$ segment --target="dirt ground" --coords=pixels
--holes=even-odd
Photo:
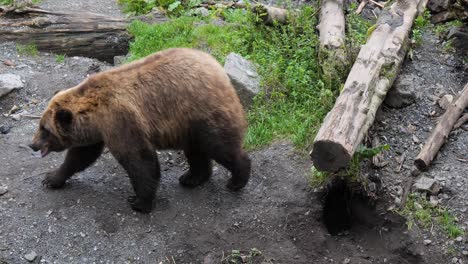
[[[240,250],[244,259],[254,247],[262,253],[252,259],[254,263],[408,263],[453,263],[453,258],[457,257],[457,263],[466,263],[468,259],[461,252],[468,249],[466,236],[459,244],[436,232],[431,233],[417,228],[408,231],[404,219],[386,209],[394,204],[396,186],[403,187],[419,144],[414,142],[413,133],[423,142],[436,121],[426,114],[434,109],[441,112],[428,98],[437,88],[447,92],[457,92],[467,80],[459,66],[459,57],[442,54],[434,36],[426,33],[424,44],[415,50],[415,60],[405,62],[401,75],[415,75],[414,84],[419,95],[414,105],[396,111],[383,106],[372,132],[393,148],[385,154],[392,163],[380,170],[366,168],[365,173],[379,177],[383,183],[383,191],[376,205],[371,207],[357,197],[352,201],[353,213],[350,230],[332,237],[323,220],[323,195],[309,187],[311,161],[306,156],[296,153],[289,142],[277,142],[268,147],[250,153],[253,166],[251,181],[240,193],[231,193],[225,187],[229,175],[225,169],[218,166],[211,180],[196,189],[186,189],[179,185],[178,177],[187,168],[183,156],[176,152],[162,152],[160,158],[163,175],[154,212],[148,215],[139,214],[132,211],[126,200],[132,191],[126,174],[109,153],[105,153],[94,166],[72,178],[62,190],[50,190],[41,186],[42,174],[60,165],[64,153],[53,153],[43,159],[26,147],[39,121],[23,118],[18,121],[0,114],[0,125],[8,130],[6,134],[0,134],[0,186],[8,186],[8,192],[0,196],[0,263],[29,263],[24,256],[33,252],[37,255],[35,263],[220,263],[236,250]],[[14,43],[2,43],[0,47],[0,59],[14,61],[15,67],[0,64],[0,73],[12,73],[20,75],[25,82],[25,87],[0,99],[0,113],[7,113],[16,104],[21,114],[40,115],[55,90],[79,84],[98,64],[102,70],[112,66],[92,59],[76,57],[66,58],[64,63],[57,63],[54,55],[43,53],[36,57],[18,56]],[[467,206],[467,186],[468,165],[458,160],[468,159],[468,134],[463,130],[452,136],[427,175],[444,182],[443,191],[451,196],[444,201],[458,217],[460,226],[468,227]],[[89,9],[90,1],[79,1],[70,6],[65,1],[48,0],[41,3],[44,7]],[[96,1],[95,12],[114,14],[119,10],[112,0]],[[394,169],[399,166],[394,158],[406,151],[408,157],[401,172],[397,174]],[[400,130],[412,123],[417,129],[412,133]],[[445,248],[453,243],[456,247],[455,252],[447,253]],[[429,237],[434,243],[426,247],[422,241]],[[326,212],[333,216],[335,211]]]

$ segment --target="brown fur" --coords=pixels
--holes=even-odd
[[[250,174],[250,161],[241,147],[247,125],[244,112],[237,95],[221,65],[208,54],[190,49],[178,48],[165,50],[129,64],[91,76],[77,86],[57,93],[51,100],[40,122],[40,128],[36,134],[31,147],[46,152],[70,149],[63,165],[59,170],[48,175],[44,182],[52,187],[61,187],[70,176],[92,164],[101,153],[104,144],[128,172],[137,195],[130,199],[134,210],[149,211],[155,188],[159,179],[159,167],[155,149],[183,149],[192,168],[180,178],[182,184],[194,186],[208,179],[211,173],[210,160],[214,159],[229,169],[234,174],[228,186],[233,190],[242,188],[247,182]],[[92,157],[79,162],[87,153]]]

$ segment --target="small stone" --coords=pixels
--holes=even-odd
[[[453,257],[451,261],[451,263],[455,264],[458,263],[458,258],[454,257]]]
[[[8,187],[5,185],[0,185],[0,196],[1,196],[7,193],[8,191]]]
[[[462,253],[464,256],[468,256],[468,250],[463,250]]]
[[[20,110],[20,107],[16,105],[15,105],[10,109],[9,114],[9,115],[13,114],[19,110]]]
[[[345,258],[343,261],[343,264],[348,264],[352,261],[348,258]]]
[[[451,95],[447,94],[440,98],[438,102],[438,103],[441,108],[445,110],[447,109],[449,105],[453,102],[454,97]]]
[[[234,53],[230,53],[226,58],[224,68],[226,72],[230,78],[233,85],[237,92],[244,107],[248,108],[253,103],[253,99],[260,91],[260,78],[255,69],[255,65],[238,54]]]
[[[24,84],[19,75],[11,74],[0,74],[0,98],[9,93],[15,89],[19,89],[24,87]]]
[[[25,259],[30,262],[32,262],[36,259],[37,255],[34,251],[31,251],[31,252],[25,255],[24,254],[24,259]]]
[[[413,134],[412,138],[414,143],[418,144],[419,142],[420,144],[420,141],[417,136]]]
[[[19,114],[14,114],[10,115],[11,118],[16,121],[20,121],[21,119],[21,115]]]
[[[401,196],[403,193],[403,188],[400,186],[395,186],[394,188],[396,192],[397,196]]]
[[[395,201],[395,204],[400,205],[401,203],[401,199],[397,197],[396,197],[394,201]]]
[[[8,134],[10,132],[11,128],[11,127],[5,124],[6,125],[1,125],[0,128],[0,134]]]
[[[442,11],[447,10],[450,4],[450,1],[448,0],[429,0],[427,4],[427,8],[435,13],[438,13]]]
[[[208,17],[210,15],[208,9],[207,9],[204,7],[200,7],[196,9],[195,8],[194,13],[195,15],[203,17]]]
[[[424,245],[429,245],[433,242],[431,240],[427,239],[423,241]]]
[[[123,64],[124,64],[124,63],[130,56],[131,55],[126,55],[124,56],[114,56],[113,60],[114,62],[114,66],[119,66]]]
[[[408,126],[408,130],[410,133],[414,133],[417,129],[414,125],[410,124]]]
[[[419,210],[422,210],[423,209],[422,204],[421,206],[418,202],[414,202],[414,207]]]
[[[462,242],[463,238],[460,236],[458,236],[455,240],[455,241],[460,242]]]
[[[439,203],[439,201],[437,197],[435,196],[431,196],[430,199],[429,203],[433,206],[437,206]]]
[[[16,65],[10,60],[5,60],[4,59],[3,64],[7,66],[13,67]]]
[[[401,75],[403,76],[398,76],[394,84],[390,89],[385,99],[385,104],[393,108],[402,108],[410,105],[415,102],[417,96],[414,89],[414,85],[416,76],[410,75]]]
[[[413,186],[416,191],[425,192],[426,192],[430,193],[434,195],[438,194],[440,190],[440,186],[439,182],[434,179],[423,176],[420,177],[420,178],[416,180]]]

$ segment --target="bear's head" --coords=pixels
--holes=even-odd
[[[28,146],[35,151],[41,151],[41,156],[44,157],[51,152],[61,152],[72,146],[71,136],[73,128],[74,118],[72,111],[64,107],[52,102],[43,114],[40,121],[39,127],[34,136],[32,143]]]

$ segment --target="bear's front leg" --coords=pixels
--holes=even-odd
[[[128,197],[128,200],[133,210],[144,213],[148,213],[152,210],[153,202],[158,184],[160,179],[160,168],[157,155],[151,148],[137,144],[128,143],[127,147],[122,149],[122,148],[108,146],[111,152],[120,164],[121,164],[128,174],[136,195]]]
[[[94,163],[98,159],[102,153],[104,146],[103,142],[97,144],[80,147],[74,147],[69,149],[66,155],[65,159],[63,163],[57,170],[47,173],[42,183],[44,185],[51,188],[59,188],[63,187],[67,179],[76,173],[84,170]]]

